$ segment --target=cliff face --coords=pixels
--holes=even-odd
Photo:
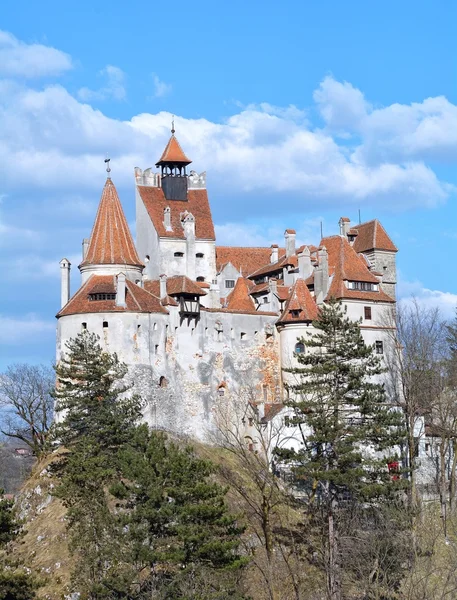
[[[72,565],[67,543],[65,509],[59,500],[52,495],[52,491],[55,485],[49,468],[56,456],[56,454],[36,465],[32,474],[25,484],[18,497],[16,505],[19,517],[24,523],[24,535],[20,536],[13,546],[13,550],[28,568],[32,570],[44,584],[38,591],[38,597],[48,600],[60,600],[64,598],[71,600],[78,597],[71,593],[69,585]]]

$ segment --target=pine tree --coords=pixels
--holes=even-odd
[[[127,366],[119,362],[117,356],[103,351],[96,336],[86,331],[67,343],[67,353],[56,368],[57,382],[55,393],[56,412],[62,416],[60,422],[56,425],[54,435],[66,450],[54,468],[61,482],[54,493],[61,498],[68,511],[67,517],[70,536],[70,547],[77,557],[77,566],[73,579],[79,590],[89,598],[95,599],[108,597],[110,592],[106,584],[112,580],[115,587],[129,577],[123,572],[120,554],[122,534],[110,509],[107,488],[120,476],[119,451],[131,438],[141,414],[141,403],[137,396],[129,394],[129,388],[123,381],[127,371]]]
[[[378,503],[401,483],[400,479],[389,475],[388,464],[397,463],[396,449],[404,436],[401,414],[388,404],[383,387],[378,378],[383,371],[380,361],[371,348],[365,344],[358,324],[345,316],[339,302],[333,300],[321,308],[319,319],[314,324],[316,332],[300,340],[307,351],[296,356],[301,368],[289,370],[296,376],[297,384],[289,386],[290,398],[286,403],[293,411],[292,423],[299,426],[303,437],[303,445],[298,452],[277,449],[278,457],[291,464],[296,479],[309,484],[314,491],[314,503],[323,514],[326,525],[325,563],[328,580],[328,596],[333,600],[342,599],[341,560],[339,541],[339,515],[345,502],[350,501],[367,503],[374,500]]]
[[[33,600],[36,596],[35,592],[38,586],[38,582],[28,573],[25,572],[22,565],[14,561],[14,557],[8,550],[8,544],[18,537],[21,527],[20,523],[16,519],[13,502],[7,499],[3,498],[3,490],[0,489],[0,595],[0,600]],[[6,549],[8,556],[2,556]]]
[[[212,479],[216,469],[211,462],[197,457],[189,446],[184,448],[167,440],[165,433],[149,432],[145,425],[137,429],[136,435],[130,446],[123,451],[123,480],[112,488],[112,492],[120,499],[123,512],[122,525],[128,532],[130,559],[137,569],[143,571],[143,580],[137,598],[148,597],[151,590],[155,590],[158,598],[172,598],[176,600],[224,600],[241,598],[237,591],[237,578],[246,561],[238,552],[239,537],[243,529],[229,512],[224,498],[227,490]]]

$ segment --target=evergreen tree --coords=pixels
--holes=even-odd
[[[166,436],[159,432],[149,432],[146,426],[138,427],[133,443],[122,452],[124,479],[111,489],[120,500],[123,508],[122,525],[128,532],[130,560],[144,574],[138,597],[152,597],[147,595],[153,588],[160,598],[172,598],[176,600],[224,600],[242,598],[237,592],[237,580],[240,570],[246,562],[238,553],[239,537],[243,530],[233,515],[229,514],[224,498],[227,490],[213,480],[215,468],[211,462],[197,457],[190,447],[183,448],[167,440]]]
[[[68,524],[70,535],[70,547],[77,556],[77,566],[73,580],[85,597],[95,599],[108,597],[110,593],[106,584],[113,579],[115,588],[127,577],[122,569],[121,550],[122,534],[109,506],[108,486],[120,476],[119,451],[134,434],[136,424],[141,415],[141,404],[138,397],[128,394],[129,388],[123,381],[127,371],[127,366],[119,362],[117,356],[103,351],[96,336],[86,331],[67,343],[67,353],[56,368],[57,382],[55,393],[57,415],[61,415],[61,421],[56,425],[54,435],[65,448],[65,453],[54,468],[61,481],[55,492],[68,509]]]
[[[278,458],[290,463],[297,479],[309,484],[314,491],[314,503],[325,518],[325,563],[328,580],[328,596],[333,600],[342,599],[341,560],[339,537],[339,516],[343,505],[349,501],[367,503],[373,499],[378,503],[402,483],[400,479],[389,474],[388,464],[399,463],[395,450],[402,441],[404,434],[401,414],[387,403],[383,385],[378,380],[383,371],[380,361],[371,348],[365,344],[361,334],[359,324],[346,317],[339,302],[333,300],[321,308],[319,318],[314,324],[316,332],[300,340],[307,351],[296,355],[301,368],[289,370],[297,377],[297,384],[289,386],[290,398],[286,403],[293,411],[292,423],[299,426],[303,436],[303,445],[298,452],[277,449]]]
[[[8,544],[15,539],[16,539],[20,532],[20,523],[17,522],[14,512],[13,502],[7,499],[3,498],[3,490],[0,489],[0,588],[0,600],[33,600],[36,596],[35,592],[38,586],[37,581],[29,574],[24,571],[23,566],[14,561],[14,557],[8,551]],[[5,551],[8,553],[4,556]]]

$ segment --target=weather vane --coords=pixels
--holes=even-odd
[[[173,134],[175,133],[174,118],[176,116],[172,115],[172,124],[171,133]]]
[[[106,164],[106,172],[109,174],[111,172],[110,165],[110,158],[106,158],[104,161]]]

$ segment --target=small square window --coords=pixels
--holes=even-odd
[[[372,318],[372,308],[368,306],[365,306],[364,309],[364,316],[365,320],[371,320]]]
[[[376,340],[375,345],[376,354],[383,354],[383,342],[381,341],[377,341]]]
[[[103,321],[103,328],[108,328],[108,323],[107,321]]]

